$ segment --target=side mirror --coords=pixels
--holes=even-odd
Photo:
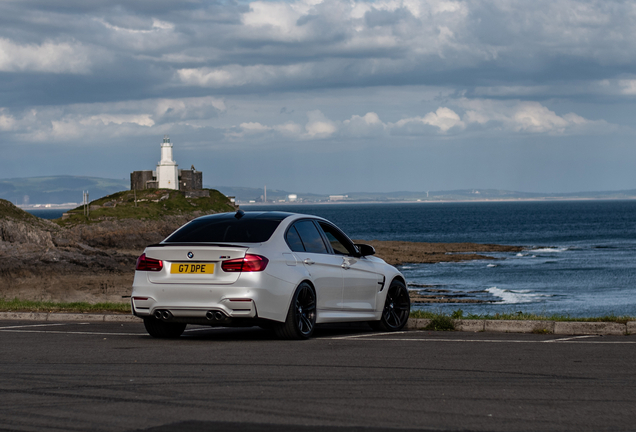
[[[376,252],[374,248],[370,245],[364,244],[355,244],[361,256],[367,256],[374,255]]]

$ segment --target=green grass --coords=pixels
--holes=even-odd
[[[174,190],[162,189],[150,189],[135,191],[123,191],[103,197],[90,203],[94,207],[87,219],[84,215],[84,208],[81,206],[67,212],[71,216],[66,219],[58,219],[53,221],[62,226],[89,223],[107,219],[140,219],[145,220],[159,219],[164,216],[190,214],[197,210],[204,213],[221,212],[230,212],[236,210],[228,198],[217,190],[208,189],[210,196],[199,198],[186,198],[182,192]]]
[[[0,299],[0,311],[7,312],[62,312],[85,313],[89,312],[96,313],[124,313],[131,314],[130,302],[114,303],[97,303],[93,304],[85,302],[69,302],[71,303],[22,300],[15,298],[10,300],[6,299]]]
[[[425,328],[431,330],[454,330],[453,319],[478,320],[524,320],[547,321],[592,322],[612,322],[624,324],[629,321],[636,321],[636,317],[608,315],[601,317],[572,317],[565,315],[539,315],[520,312],[489,315],[465,314],[460,308],[450,314],[417,310],[411,312],[410,318],[430,319],[431,323]],[[0,311],[27,312],[51,312],[98,313],[131,313],[129,302],[115,303],[97,303],[93,304],[85,302],[54,302],[22,300],[16,298],[12,299],[0,299]]]
[[[438,314],[432,318],[430,323],[424,328],[425,330],[442,331],[450,331],[455,330],[455,326],[453,320],[450,315],[442,314]]]
[[[550,315],[543,315],[527,313],[521,311],[509,313],[483,314],[465,314],[459,309],[449,314],[437,312],[432,312],[419,310],[411,311],[410,318],[430,319],[438,323],[442,323],[453,319],[476,320],[522,320],[545,321],[578,322],[612,322],[624,324],[629,321],[636,321],[636,317],[609,315],[598,317],[572,317],[568,315],[560,315],[556,314]]]

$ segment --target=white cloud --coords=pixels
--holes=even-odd
[[[156,19],[153,19],[153,22],[152,27],[157,29],[166,30],[174,30],[175,27],[174,24]]]
[[[292,122],[272,126],[256,121],[245,122],[227,129],[226,136],[234,138],[255,138],[268,134],[278,133],[292,140],[307,140],[331,138],[337,140],[345,138],[376,138],[394,136],[437,136],[471,134],[474,130],[474,125],[495,135],[508,134],[537,134],[566,135],[613,130],[615,126],[603,121],[592,121],[574,113],[559,115],[545,106],[537,102],[519,101],[502,101],[483,99],[459,99],[450,102],[463,110],[442,106],[422,116],[415,116],[404,118],[393,123],[383,121],[376,112],[368,112],[364,116],[354,115],[342,121],[329,119],[319,109],[307,112],[308,121],[302,129],[299,124]]]
[[[80,138],[83,134],[79,124],[75,121],[71,120],[55,121],[51,121],[50,135],[50,139],[54,140],[54,141],[74,139]],[[35,132],[39,138],[44,138],[42,131]]]
[[[15,126],[16,122],[14,117],[13,116],[4,114],[5,109],[0,109],[0,131],[11,131]]]
[[[302,126],[296,123],[292,122],[271,126],[267,126],[257,122],[244,122],[237,127],[233,127],[226,131],[225,135],[230,138],[244,138],[248,136],[262,135],[277,132],[284,136],[290,137],[296,139],[303,139],[303,130]]]
[[[278,131],[284,135],[291,136],[299,136],[302,132],[302,126],[293,122],[289,122],[274,126],[274,130]]]
[[[139,101],[71,105],[65,106],[48,106],[29,110],[19,114],[10,112],[6,109],[0,110],[0,130],[13,132],[22,141],[40,142],[70,140],[93,137],[107,138],[112,137],[162,134],[173,128],[186,128],[195,129],[207,126],[222,112],[226,110],[224,100],[212,97],[198,97],[200,98],[162,99],[150,99]]]
[[[39,45],[35,44],[20,45],[6,38],[0,38],[0,71],[9,72],[31,71],[38,72],[61,73],[84,74],[89,71],[91,64],[87,49],[78,43],[68,43],[64,42],[58,43],[47,41]]]
[[[112,43],[121,48],[125,48],[137,51],[153,51],[161,48],[165,48],[178,45],[183,42],[183,38],[181,34],[176,32],[174,24],[154,18],[147,20],[140,20],[133,17],[116,17],[125,21],[129,21],[129,26],[121,26],[113,24],[102,18],[95,18],[95,20],[109,30],[108,34]]]
[[[313,138],[325,138],[330,136],[334,134],[337,130],[335,123],[330,120],[326,118],[322,112],[318,110],[314,110],[307,113],[309,121],[305,126],[306,133],[308,137]]]
[[[472,100],[464,99],[459,101],[459,105],[465,108],[464,122],[468,124],[475,123],[483,126],[516,132],[531,133],[566,134],[581,132],[583,127],[606,127],[611,125],[604,121],[594,121],[586,119],[574,113],[569,113],[560,116],[543,105],[537,102],[527,101],[499,101],[484,99],[478,99]]]
[[[256,136],[265,134],[278,133],[294,140],[305,140],[329,138],[336,134],[339,129],[339,125],[335,122],[328,119],[319,109],[307,112],[308,121],[303,127],[296,123],[290,121],[285,123],[272,126],[264,125],[259,122],[243,122],[237,127],[229,127],[225,135],[232,138],[243,138],[247,136]]]
[[[373,112],[369,112],[363,116],[354,115],[349,119],[343,121],[343,132],[351,136],[357,137],[361,137],[365,136],[369,137],[373,136],[377,136],[384,133],[387,128],[387,125],[381,121],[377,113]]]
[[[459,115],[452,110],[446,107],[439,107],[435,112],[431,112],[422,117],[413,117],[400,120],[393,126],[400,128],[404,127],[410,124],[419,123],[436,127],[442,132],[446,132],[455,127],[461,129],[465,128],[464,122],[460,119]]]
[[[247,134],[260,133],[272,130],[274,128],[267,126],[260,124],[262,123],[254,122],[245,122],[247,123],[242,123],[241,122],[240,127],[243,131],[242,135]]]
[[[203,68],[181,69],[177,71],[178,78],[185,84],[206,87],[218,88],[219,87],[232,87],[256,84],[266,84],[279,82],[280,80],[307,76],[307,72],[311,69],[310,65],[299,64],[287,66],[281,66],[263,65],[262,64],[252,66],[230,65],[219,68]]]
[[[92,116],[87,119],[83,119],[79,121],[81,124],[86,125],[94,124],[96,122],[100,122],[105,125],[114,124],[120,125],[126,123],[135,124],[141,126],[150,127],[154,125],[155,123],[148,114],[132,115],[113,115],[103,114]]]
[[[149,34],[156,33],[163,30],[174,30],[175,27],[174,24],[154,18],[153,17],[152,23],[149,28],[131,28],[114,25],[110,23],[103,19],[95,19],[107,28],[116,32],[128,33],[133,34]]]
[[[619,81],[619,85],[621,89],[621,93],[625,94],[626,95],[636,95],[636,80],[632,79],[630,80],[621,80]]]
[[[297,20],[300,18],[302,12],[294,7],[297,3],[273,2],[266,2],[256,1],[249,4],[250,11],[242,15],[242,21],[245,26],[259,28],[264,28],[270,31],[274,35],[281,37],[299,37],[301,33],[296,25]]]

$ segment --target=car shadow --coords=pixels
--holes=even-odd
[[[214,327],[193,325],[189,325],[184,332],[180,339],[185,340],[204,340],[227,341],[256,341],[279,340],[273,331],[255,326],[256,327]],[[360,323],[347,323],[325,324],[317,325],[312,338],[315,339],[349,336],[361,334],[370,334],[374,332],[364,321]]]

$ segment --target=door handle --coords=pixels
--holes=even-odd
[[[307,258],[303,261],[304,263],[305,264],[310,265],[314,264],[314,261],[310,260],[312,259]]]

